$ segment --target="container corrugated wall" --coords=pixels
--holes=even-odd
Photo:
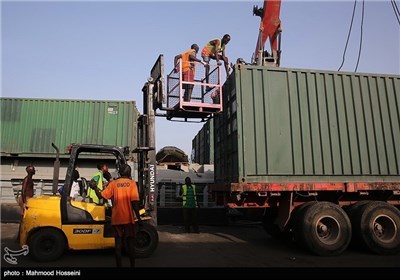
[[[214,164],[214,143],[213,119],[209,119],[203,126],[192,141],[192,162],[202,164]]]
[[[66,147],[72,143],[98,144],[136,147],[137,143],[137,125],[138,111],[134,101],[110,101],[76,100],[35,99],[1,98],[1,155],[48,154],[55,154],[51,145],[53,141],[60,149],[60,153],[64,152]]]
[[[208,147],[207,152],[206,154],[209,160],[208,163],[210,164],[214,164],[214,123],[213,119],[211,119],[206,123],[208,123],[207,132],[208,133],[207,142],[206,146]],[[207,164],[207,162],[204,163]]]
[[[314,181],[400,181],[400,75],[390,75],[366,74],[277,68],[237,65],[224,86],[224,112],[215,117],[215,174],[217,182],[234,182],[245,181],[249,182]]]

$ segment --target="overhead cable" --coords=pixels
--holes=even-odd
[[[395,14],[398,22],[400,26],[400,12],[395,1],[396,0],[391,0],[391,3]]]
[[[355,12],[356,7],[357,3],[357,0],[355,0],[353,8],[353,11],[351,21],[347,38],[344,51],[343,54],[342,62],[338,70],[339,71],[340,71],[343,65],[345,60],[345,56],[347,49],[350,36],[352,28]]]
[[[357,72],[358,67],[361,54],[363,38],[363,28],[364,16],[364,12],[365,0],[363,0],[362,9],[362,14],[360,32],[360,40],[358,56],[356,67],[354,72]]]

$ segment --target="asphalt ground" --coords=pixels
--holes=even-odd
[[[328,257],[322,257],[314,255],[290,240],[275,240],[267,234],[259,222],[240,220],[232,221],[228,223],[224,222],[220,225],[200,225],[200,234],[190,233],[184,233],[184,229],[180,223],[159,225],[157,228],[159,236],[159,244],[154,254],[150,257],[136,260],[136,271],[144,274],[157,272],[174,275],[182,275],[177,271],[186,271],[182,274],[188,273],[188,270],[178,270],[191,268],[196,269],[196,275],[211,278],[210,274],[220,273],[224,275],[248,277],[273,274],[278,275],[299,276],[303,274],[311,278],[318,276],[326,278],[356,273],[357,277],[367,278],[374,276],[381,278],[393,273],[397,276],[400,271],[400,254],[387,256],[376,255],[362,248],[358,248],[351,246],[340,256]],[[5,222],[5,218],[1,224],[2,276],[13,271],[25,274],[29,270],[48,271],[56,269],[63,269],[71,272],[79,270],[82,277],[97,275],[101,276],[106,271],[116,272],[114,254],[114,250],[94,250],[68,251],[57,261],[46,263],[36,262],[27,255],[16,256],[17,263],[11,264],[5,260],[6,248],[13,250],[21,249],[16,240],[19,224],[14,222]],[[123,266],[128,270],[129,262],[128,257],[123,256]]]
[[[373,254],[360,248],[348,248],[341,256],[327,257],[316,256],[289,240],[276,240],[267,235],[260,224],[254,223],[237,223],[236,225],[222,226],[200,226],[201,234],[191,233],[184,233],[183,226],[164,225],[158,226],[159,244],[154,254],[147,258],[137,260],[137,267],[366,267],[400,267],[400,254],[388,256],[382,256]],[[81,251],[67,251],[59,260],[49,263],[37,263],[28,256],[18,256],[18,264],[12,265],[2,260],[2,266],[7,267],[106,267],[115,267],[114,250],[83,250]],[[15,223],[1,223],[1,252],[5,254],[5,247],[14,250],[22,249],[16,241],[16,236],[19,224]],[[124,259],[124,267],[129,265],[128,259]]]

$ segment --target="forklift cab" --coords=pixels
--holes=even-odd
[[[76,168],[80,153],[81,154],[90,154],[105,157],[115,158],[116,166],[116,170],[119,170],[119,168],[122,164],[126,164],[125,154],[127,150],[120,147],[110,146],[84,145],[72,145],[69,150],[70,154],[70,160],[67,171],[64,186],[64,190],[61,197],[61,218],[63,224],[90,223],[96,223],[100,221],[103,221],[105,225],[104,236],[112,236],[112,230],[110,229],[111,213],[111,208],[105,204],[106,205],[99,205],[92,202],[87,197],[80,201],[76,200],[70,198],[70,190],[73,182],[72,173]]]

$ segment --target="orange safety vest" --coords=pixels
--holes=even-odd
[[[225,45],[222,45],[221,40],[222,39],[212,39],[214,40],[210,40],[204,47],[201,54],[203,56],[210,56],[210,55],[215,53],[215,45],[211,45],[210,41],[211,42],[216,40],[219,41],[219,44],[217,52],[218,53],[222,52],[225,48]]]
[[[187,72],[189,70],[194,70],[195,68],[195,63],[190,61],[190,55],[194,52],[195,54],[195,50],[194,49],[190,49],[185,52],[181,54],[182,58],[182,72]]]

